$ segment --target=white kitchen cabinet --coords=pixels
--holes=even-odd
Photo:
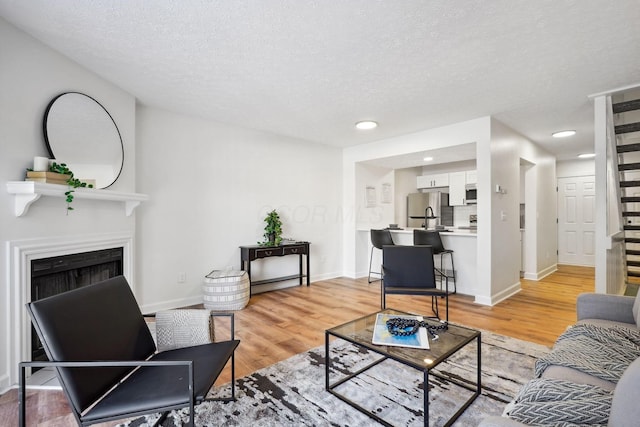
[[[466,174],[463,170],[462,172],[455,172],[449,173],[449,206],[460,206],[465,205],[466,185]]]
[[[471,171],[466,171],[466,184],[477,184],[477,170],[469,170]]]
[[[449,186],[449,173],[442,173],[441,174],[423,175],[417,177],[417,188],[420,189],[426,188],[445,187]]]

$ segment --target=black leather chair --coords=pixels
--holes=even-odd
[[[386,295],[407,295],[432,296],[432,309],[436,317],[440,319],[438,300],[442,296],[445,300],[445,321],[448,321],[448,282],[445,276],[445,289],[438,289],[436,281],[432,246],[410,246],[394,245],[383,247],[383,254],[381,294],[381,308],[386,309]]]
[[[227,363],[231,358],[232,380],[234,384],[234,352],[239,343],[232,335],[231,340],[157,352],[153,339],[125,277],[121,276],[27,304],[28,312],[50,362],[20,362],[19,407],[19,424],[25,426],[25,369],[31,367],[55,366],[60,384],[67,397],[78,424],[82,426],[152,413],[164,412],[165,416],[170,410],[188,407],[191,415],[189,425],[193,426],[194,405],[202,402]],[[234,387],[231,387],[231,397],[220,400],[234,400]]]
[[[382,272],[372,271],[372,261],[373,253],[374,249],[382,250],[384,245],[394,245],[394,243],[390,231],[387,229],[371,229],[370,232],[372,246],[370,254],[370,261],[368,279],[368,283],[372,283],[371,276],[373,274],[381,276]]]
[[[440,262],[438,267],[436,267],[436,273],[441,277],[440,281],[442,285],[442,278],[451,279],[453,286],[452,294],[456,294],[456,277],[453,256],[453,250],[445,249],[442,242],[439,231],[434,231],[418,229],[414,229],[413,242],[414,245],[428,245],[432,246],[434,255],[440,255]],[[451,274],[447,274],[447,270],[444,264],[444,255],[450,255]]]

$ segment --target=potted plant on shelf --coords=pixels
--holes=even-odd
[[[81,181],[79,179],[75,178],[73,173],[65,163],[59,163],[53,162],[49,167],[49,171],[46,173],[52,173],[55,177],[49,181],[46,177],[44,182],[67,185],[70,188],[64,193],[66,198],[67,208],[67,215],[69,211],[74,209],[71,205],[74,199],[74,192],[76,188],[94,188],[93,184],[89,184]],[[35,173],[32,169],[27,169],[27,180],[42,179],[36,177]],[[45,172],[36,172],[40,174]]]
[[[93,185],[85,183],[74,177],[73,172],[69,169],[65,163],[58,164],[53,162],[49,169],[52,172],[56,172],[61,174],[70,175],[70,176],[66,183],[71,188],[65,192],[66,199],[67,205],[67,215],[69,211],[74,209],[71,205],[74,199],[73,193],[75,188],[93,188]]]
[[[264,230],[264,235],[265,241],[262,242],[261,245],[268,246],[275,246],[279,245],[282,241],[282,222],[278,214],[275,209],[268,213],[264,220],[266,224]]]

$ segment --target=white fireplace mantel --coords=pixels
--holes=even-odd
[[[15,216],[19,217],[26,214],[30,205],[43,196],[50,196],[64,198],[66,197],[65,192],[69,191],[69,187],[64,185],[34,182],[35,181],[11,181],[7,183],[7,192],[14,195],[14,210]],[[120,192],[111,190],[84,188],[75,188],[73,193],[74,198],[83,199],[89,199],[120,202],[124,202],[125,212],[126,216],[130,216],[138,205],[149,198],[146,194]]]
[[[123,273],[136,295],[136,290],[133,279],[134,275],[134,235],[130,232],[118,232],[116,233],[88,234],[72,236],[62,236],[6,241],[6,251],[7,255],[6,264],[8,268],[7,277],[9,282],[7,311],[9,342],[8,352],[9,358],[9,378],[0,378],[0,390],[18,382],[18,365],[20,361],[30,360],[31,344],[28,339],[31,323],[26,311],[26,303],[31,302],[31,262],[38,259],[81,253],[106,249],[123,248]]]

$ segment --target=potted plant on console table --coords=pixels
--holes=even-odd
[[[275,209],[268,213],[264,220],[266,224],[264,230],[264,235],[265,241],[259,244],[265,246],[275,246],[279,245],[282,241],[282,222],[279,216]]]

